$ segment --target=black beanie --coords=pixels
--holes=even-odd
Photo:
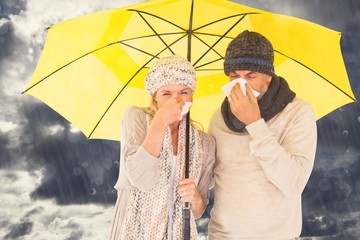
[[[227,48],[225,56],[224,69],[225,74],[228,76],[230,72],[234,72],[236,70],[246,70],[263,73],[269,75],[274,76],[274,68],[273,64],[274,60],[274,51],[272,45],[269,40],[262,35],[256,32],[250,32],[246,30],[241,33],[231,41]]]

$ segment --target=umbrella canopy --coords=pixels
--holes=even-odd
[[[272,13],[224,0],[154,0],[132,6],[94,13],[64,21],[49,28],[46,42],[32,79],[24,92],[40,99],[76,126],[89,138],[119,140],[121,115],[129,105],[147,106],[150,99],[143,86],[143,81],[149,67],[159,58],[175,54],[188,58],[195,67],[197,76],[197,87],[194,97],[194,102],[191,113],[192,119],[201,123],[206,131],[211,116],[215,109],[219,107],[225,96],[219,88],[229,80],[223,72],[223,65],[225,50],[230,41],[244,30],[257,31],[264,35],[272,42],[275,52],[275,73],[287,79],[291,88],[302,98],[306,100],[314,107],[318,119],[340,106],[355,101],[348,79],[340,48],[340,33],[324,27],[298,18]]]

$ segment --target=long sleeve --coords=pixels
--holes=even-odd
[[[249,145],[251,154],[256,157],[267,177],[285,196],[290,198],[298,196],[302,193],[309,178],[313,167],[316,148],[317,135],[316,132],[316,123],[313,110],[308,104],[300,108],[287,124],[285,131],[275,131],[266,124],[263,119],[259,120],[254,123],[246,126],[251,138]],[[285,127],[279,124],[275,126],[275,128]],[[274,135],[276,132],[280,133],[279,136]]]
[[[211,220],[209,224],[209,235],[214,239],[288,239],[293,239],[301,233],[302,220],[301,215],[301,194],[307,182],[312,171],[316,149],[317,134],[314,113],[310,105],[297,97],[291,102],[280,113],[266,122],[261,119],[247,126],[247,132],[234,132],[227,127],[219,110],[214,114],[208,131],[216,138],[216,161],[214,170],[215,186],[215,199],[211,214]]]
[[[141,145],[146,135],[146,117],[144,112],[140,108],[134,107],[130,107],[124,114],[121,127],[122,130],[121,135],[121,160],[120,173],[128,178],[128,181],[135,187],[143,191],[148,191],[155,185],[159,177],[159,159],[149,154]]]
[[[213,170],[215,159],[215,142],[214,138],[209,135],[205,134],[202,134],[203,138],[203,151],[204,156],[203,157],[202,172],[197,186],[200,194],[206,206],[208,204],[209,196],[209,192],[213,178]]]

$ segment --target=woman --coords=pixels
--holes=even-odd
[[[191,178],[184,179],[185,145],[185,138],[186,114],[181,114],[186,102],[192,102],[192,98],[196,85],[194,69],[186,59],[178,56],[170,56],[160,60],[151,67],[145,78],[145,88],[152,97],[152,101],[149,107],[145,109],[130,107],[125,113],[122,121],[120,175],[115,187],[118,191],[118,197],[115,207],[115,211],[110,239],[181,239],[182,233],[182,213],[184,202],[189,202],[191,207],[191,239],[197,239],[197,233],[195,219],[200,218],[206,207],[209,195],[209,187],[212,177],[212,171],[215,158],[215,143],[213,138],[191,125],[190,130],[189,174]]]

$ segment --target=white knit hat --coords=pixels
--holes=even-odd
[[[189,61],[184,58],[179,56],[174,55],[172,56],[162,58],[152,65],[149,70],[145,78],[144,82],[146,90],[152,95],[154,95],[158,89],[164,86],[169,85],[182,85],[187,86],[194,92],[196,85],[196,78],[195,71],[193,67]]]

